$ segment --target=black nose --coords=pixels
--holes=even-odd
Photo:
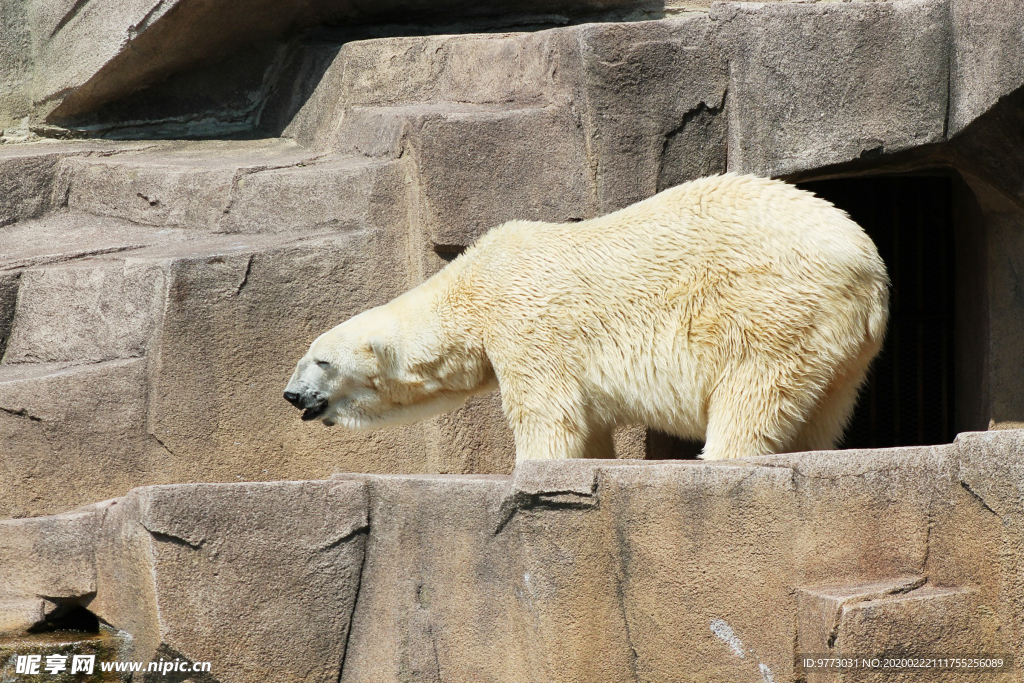
[[[300,404],[301,400],[301,397],[298,393],[286,391],[283,395],[285,400],[292,404],[294,406],[298,408],[303,408]]]

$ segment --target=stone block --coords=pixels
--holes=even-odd
[[[58,515],[0,521],[0,634],[21,633],[44,622],[47,615],[62,605],[87,604],[96,590],[94,556],[103,516],[112,503],[108,501]]]
[[[371,6],[340,6],[327,0],[276,2],[249,0],[238,8],[188,1],[123,0],[114,4],[38,3],[32,6],[28,21],[33,29],[34,97],[40,116],[56,121],[87,112],[173,74],[251,43],[268,40],[305,27],[333,23],[420,19],[468,19],[501,15],[528,16],[540,14],[549,22],[553,13],[580,14],[636,9],[658,10],[661,6],[648,0],[565,0],[553,2],[487,3],[452,0],[408,3],[390,1]]]
[[[563,222],[585,219],[594,214],[583,139],[579,125],[567,109],[531,109],[469,113],[452,113],[428,116],[417,122],[410,134],[410,145],[414,146],[419,184],[419,219],[432,246],[439,251],[456,251],[467,246],[489,228],[513,219]]]
[[[338,57],[342,46],[332,45],[312,45],[301,47],[285,71],[285,76],[295,73],[295,77],[288,90],[283,90],[280,83],[268,100],[268,125],[275,123],[282,137],[294,140],[305,147],[317,150],[330,149],[344,109],[345,99],[342,83],[346,60]]]
[[[426,117],[457,113],[471,113],[496,109],[472,105],[444,103],[395,106],[352,106],[346,110],[340,124],[334,132],[331,146],[336,153],[373,158],[398,159],[405,154],[410,132],[419,121]]]
[[[8,340],[3,363],[92,363],[124,358],[142,357],[163,306],[164,274],[155,264],[140,261],[99,259],[26,270],[21,273],[14,318],[16,322]]]
[[[360,230],[368,226],[383,226],[395,221],[400,226],[404,216],[406,185],[404,173],[397,163],[372,161],[341,157],[281,168],[273,168],[240,173],[236,179],[231,201],[219,223],[219,229],[223,231],[253,233],[298,232],[316,230]]]
[[[1024,0],[1005,0],[996,3],[967,0],[951,0],[950,4],[952,49],[951,53],[949,131],[950,137],[957,135],[979,116],[993,107],[999,99],[1024,86],[1024,19]]]
[[[0,130],[0,213],[0,226],[38,217],[61,204],[61,197],[55,197],[53,191],[61,168],[60,161],[68,157],[87,156],[97,153],[113,154],[139,147],[140,143],[87,140],[59,141],[48,140],[15,144],[3,144],[2,130]],[[4,115],[0,108],[0,119]]]
[[[797,596],[797,655],[810,655],[839,656],[835,648],[839,647],[838,638],[851,609],[859,609],[861,603],[906,594],[923,586],[927,579],[922,576],[896,577],[890,580],[850,586],[828,586],[799,590]],[[882,654],[873,650],[855,653],[847,649],[843,654],[850,656],[857,654],[872,656]]]
[[[513,496],[535,499],[539,497],[566,496],[589,498],[597,495],[600,474],[610,467],[633,466],[643,463],[627,460],[589,459],[580,458],[561,461],[525,461],[517,464],[512,476],[510,492]]]
[[[987,219],[990,215],[996,223],[993,237],[996,244],[991,253],[1002,255],[1000,243],[1009,236],[1000,233],[1004,228],[1020,222],[1021,208],[1024,202],[1024,92],[1022,87],[1002,97],[988,110],[975,119],[955,137],[945,149],[949,154],[949,163],[953,164],[970,187]]]
[[[501,501],[509,483],[507,477],[433,475],[429,476],[337,475],[344,478],[368,483],[371,525],[361,586],[341,681],[447,680],[456,681],[544,681],[543,669],[534,667],[539,654],[531,653],[518,618],[522,596],[516,587],[519,562],[511,534],[495,534]]]
[[[282,134],[313,148],[346,151],[367,142],[382,131],[388,139],[396,125],[400,130],[409,120],[432,110],[436,113],[455,112],[475,108],[506,109],[549,105],[568,106],[579,72],[579,53],[576,29],[559,29],[528,33],[500,34],[491,33],[387,38],[348,42],[340,48],[305,47],[299,71],[313,69],[322,74]]]
[[[862,583],[865,577],[876,577],[871,581],[895,577],[924,575],[928,557],[934,500],[951,497],[956,489],[956,450],[952,445],[895,449],[830,451],[766,456],[749,459],[763,466],[784,467],[790,472],[800,503],[797,513],[801,523],[793,537],[795,580],[801,585]]]
[[[212,677],[225,683],[261,681],[337,681],[345,653],[350,620],[359,588],[368,520],[364,485],[355,482],[297,481],[256,484],[158,486],[135,489],[108,511],[97,553],[96,596],[90,607],[101,619],[133,635],[131,659],[146,661],[156,657],[215,662]]]
[[[312,96],[318,100],[292,123],[295,133],[313,141],[307,131],[311,121],[340,120],[333,144],[320,136],[315,143],[343,151],[354,150],[371,156],[398,154],[409,131],[409,120],[448,113],[472,113],[472,109],[538,106],[569,108],[576,126],[585,131],[588,158],[580,169],[596,180],[601,212],[617,209],[685,180],[725,170],[725,119],[722,110],[727,82],[726,63],[706,16],[683,19],[619,24],[599,24],[522,34],[394,38],[348,43],[340,50]],[[539,158],[565,156],[542,147],[534,154]]]
[[[988,606],[999,605],[998,612],[1005,625],[1003,637],[1007,645],[1003,650],[1014,652],[1019,672],[1024,654],[1024,644],[1007,633],[1020,633],[1024,627],[1024,501],[1024,470],[1020,456],[1024,449],[1024,430],[995,430],[995,431],[959,434],[955,442],[959,456],[959,480],[966,500],[961,504],[961,510],[970,511],[987,523],[964,528],[955,538],[947,538],[937,547],[958,549],[965,559],[962,563],[973,569],[974,583],[981,589],[980,602]],[[956,544],[970,538],[977,539],[966,548]],[[976,529],[985,533],[968,535]]]
[[[67,195],[67,206],[73,210],[124,219],[148,225],[177,228],[214,226],[228,206],[236,169],[231,166],[196,168],[168,163],[160,164],[148,159],[148,163],[132,164],[119,159],[71,159],[63,163],[64,171],[70,179]]]
[[[729,101],[737,104],[729,109],[729,170],[773,176],[894,152],[943,140],[946,120],[949,49],[948,4],[941,0],[911,0],[904,2],[799,4],[791,3],[716,3],[710,13],[728,50],[730,70]]]
[[[0,5],[0,81],[6,85],[0,91],[0,140],[8,141],[12,138],[16,140],[27,133],[27,124],[31,110],[31,35],[28,19],[28,11],[32,0],[12,0]]]
[[[157,148],[145,153],[100,157],[66,159],[61,165],[61,180],[55,190],[70,209],[162,227],[216,229],[235,201],[237,182],[247,175],[270,169],[299,165],[309,161],[311,154],[291,141],[270,140],[266,141],[187,141],[159,144]]]
[[[142,359],[121,359],[79,366],[60,364],[0,365],[0,470],[6,485],[0,490],[0,518],[48,514],[124,494],[132,486],[160,480],[181,464],[169,459],[166,450],[146,432],[146,361]]]
[[[567,70],[576,59],[575,29],[556,29],[531,33],[487,33],[415,37],[402,37],[350,42],[343,47],[338,57],[345,61],[342,86],[347,106],[388,107],[415,104],[454,103],[483,105],[536,104],[566,100],[565,84],[574,73]]]
[[[1024,333],[1024,301],[1016,289],[1017,274],[1024,265],[1024,213],[993,213],[986,216],[986,236],[989,255],[988,271],[989,285],[987,294],[989,319],[987,359],[989,426],[1024,427],[1024,347],[1020,342]],[[1024,163],[1017,178],[1024,198]],[[1007,180],[1013,176],[1007,174],[1002,177]]]
[[[30,8],[28,20],[33,36],[31,55],[34,61],[32,93],[34,105],[43,104],[42,118],[59,105],[67,95],[86,84],[121,52],[127,50],[138,33],[143,32],[156,20],[179,3],[164,3],[157,0],[127,0],[109,5],[87,4],[66,1],[49,3],[33,3]]]
[[[40,216],[51,207],[51,193],[57,164],[66,155],[38,153],[35,154],[3,155],[0,159],[0,226]]]
[[[314,42],[294,45],[280,65],[279,74],[258,114],[256,132],[271,137],[287,137],[295,140],[306,147],[316,147],[313,141],[318,134],[324,134],[335,127],[325,123],[324,116],[336,124],[332,117],[337,111],[337,100],[325,97],[327,88],[321,88],[325,80],[329,83],[333,81],[326,73],[333,67],[340,68],[342,62],[336,58],[341,45]]]
[[[355,158],[335,157],[319,160],[293,143],[280,141],[220,145],[192,141],[149,155],[69,160],[62,168],[68,205],[72,210],[113,217],[151,226],[252,233],[296,232],[313,230],[359,228],[366,223],[376,224],[402,214],[406,186],[395,165]]]
[[[24,221],[7,227],[0,232],[0,269],[6,276],[19,278],[23,269],[70,262],[86,258],[127,253],[160,244],[174,243],[196,237],[192,232],[170,230],[136,224],[122,220],[59,209],[40,218]]]
[[[295,363],[318,335],[356,313],[385,302],[409,288],[404,266],[405,248],[403,231],[367,226],[359,230],[319,233],[298,240],[286,235],[233,235],[161,250],[142,251],[136,256],[161,259],[168,273],[167,298],[162,321],[152,342],[148,368],[148,430],[178,458],[177,480],[226,481],[326,477],[337,471],[424,471],[426,458],[421,424],[365,433],[300,421],[298,413],[281,396]]]
[[[981,604],[976,589],[923,586],[924,577],[909,577],[903,580],[853,587],[833,587],[801,592],[798,628],[799,654],[862,660],[911,657],[961,657],[1006,655],[996,637],[998,622],[991,609]],[[809,680],[822,682],[915,681],[926,675],[929,680],[954,681],[963,680],[965,669],[937,670],[890,669],[862,667],[835,671],[804,672]],[[996,680],[1010,680],[999,674],[995,674]]]
[[[779,455],[734,462],[657,462],[590,460],[520,463],[512,476],[345,474],[326,482],[157,486],[138,489],[104,507],[91,611],[134,637],[126,659],[174,658],[214,662],[217,681],[267,681],[264,652],[273,645],[285,667],[273,680],[406,680],[585,681],[686,680],[687,672],[702,671],[711,680],[752,681],[800,679],[796,654],[999,654],[1014,651],[1013,631],[1020,619],[1020,538],[1018,477],[1005,463],[1016,454],[1020,432],[963,436],[956,446]],[[38,532],[21,532],[16,543],[3,543],[7,529],[47,529],[43,519],[0,524],[0,561],[10,567]],[[23,595],[39,587],[21,583],[0,597],[7,617],[30,618]],[[844,674],[834,680],[916,680],[888,672]],[[89,588],[87,554],[81,570],[72,568],[73,597]],[[51,585],[66,581],[59,566]],[[246,623],[243,635],[229,626]],[[936,680],[960,680],[943,672]]]
[[[791,590],[794,565],[798,558],[795,535],[799,528],[796,486],[788,469],[752,466],[745,463],[687,463],[675,464],[650,463],[601,469],[598,492],[604,524],[614,529],[611,557],[614,572],[605,593],[620,596],[625,633],[632,654],[630,666],[620,680],[687,680],[697,670],[708,680],[738,681],[791,680],[795,599]],[[599,596],[586,596],[577,604],[586,605]]]
[[[955,443],[959,456],[959,479],[970,494],[985,508],[1000,519],[1024,518],[1024,430],[996,430],[987,432],[962,433],[958,435]]]
[[[706,15],[692,15],[685,18],[645,22],[594,24],[578,28],[581,67],[576,88],[582,108],[601,213],[622,208],[668,187],[700,177],[726,171],[726,148],[725,95],[728,82],[728,66],[715,34],[715,26]]]

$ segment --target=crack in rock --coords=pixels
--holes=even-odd
[[[25,409],[16,410],[0,407],[0,412],[10,415],[27,419],[34,422],[43,422],[42,418],[40,418],[31,414]]]

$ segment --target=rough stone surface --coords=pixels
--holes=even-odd
[[[79,112],[78,130],[159,137],[251,132],[266,139],[4,144],[0,154],[0,397],[0,518],[48,514],[112,496],[125,497],[86,511],[0,522],[0,630],[22,631],[69,605],[83,605],[133,637],[128,659],[172,657],[214,661],[214,680],[473,681],[799,681],[795,654],[982,650],[1014,653],[1018,669],[991,680],[1019,680],[1024,656],[1024,490],[1019,430],[964,434],[953,445],[892,450],[778,455],[738,463],[581,461],[513,466],[512,444],[496,395],[480,397],[447,416],[407,428],[360,434],[301,422],[279,396],[294,361],[318,333],[428,277],[485,229],[508,218],[569,221],[613,210],[693,177],[722,170],[829,175],[952,166],[964,176],[978,297],[964,299],[979,337],[972,426],[1024,424],[1020,345],[1024,316],[1015,284],[1024,189],[1020,29],[1012,2],[742,3],[670,2],[685,13],[652,21],[574,25],[535,32],[389,36],[408,28],[377,27],[363,36],[329,29],[286,43],[268,37],[325,17],[318,5],[247,3],[248,12],[215,3],[33,3],[11,0],[0,9],[0,128],[61,132],[38,122]],[[653,455],[658,441],[632,427],[617,434],[618,456]],[[335,480],[130,487],[177,482],[323,478],[344,469]],[[491,12],[499,5],[433,4],[443,12]],[[364,20],[395,9],[386,3],[340,16]],[[574,8],[601,11],[638,4],[597,1]],[[127,97],[101,103],[169,73],[168,79]],[[540,4],[520,3],[502,11],[537,12]]]
[[[992,247],[984,256],[991,305],[978,315],[991,342],[984,354],[977,425],[1024,423],[1016,374],[1020,313],[1011,287],[1018,205],[1024,183],[1016,158],[1021,126],[1013,83],[984,68],[980,32],[993,15],[987,8],[911,0],[894,3],[722,3],[712,9],[651,21],[577,25],[538,31],[390,37],[343,41],[329,31],[303,39],[283,53],[270,39],[226,55],[194,96],[205,99],[240,59],[264,70],[264,57],[278,64],[266,82],[245,81],[272,137],[256,140],[35,143],[5,146],[0,241],[0,342],[4,347],[4,391],[54,400],[52,371],[65,378],[97,372],[84,363],[137,363],[140,387],[120,387],[125,415],[146,415],[140,426],[109,413],[86,428],[80,420],[54,427],[85,462],[101,432],[148,449],[122,484],[325,476],[338,469],[396,472],[510,472],[512,442],[495,396],[483,397],[450,415],[408,428],[363,435],[298,423],[278,395],[292,363],[315,334],[427,277],[489,226],[509,218],[576,220],[617,208],[685,179],[725,168],[728,145],[730,168],[774,173],[845,162],[882,143],[883,156],[908,145],[943,149],[941,160],[970,171],[971,190],[991,186],[1005,204],[982,201],[980,225]],[[84,4],[32,8],[35,25],[61,29],[32,49],[55,49],[108,17],[111,8]],[[947,80],[998,102],[965,126],[952,143],[937,146],[945,120]],[[130,45],[140,51],[150,39],[170,40],[208,10],[183,2],[156,8]],[[6,440],[19,448],[10,463],[51,462],[42,424],[8,413]],[[152,91],[147,106],[172,118],[183,114],[188,81],[183,70]],[[656,456],[658,437],[627,430],[619,437],[619,455]],[[50,500],[11,502],[10,514],[56,512],[68,504],[61,485]],[[81,489],[77,503],[125,492],[107,486]],[[96,43],[97,56],[124,26],[114,22]],[[142,101],[120,99],[121,113],[145,111]],[[86,391],[68,403],[84,406],[97,388],[66,384]],[[118,20],[155,9],[143,2]],[[1014,50],[1006,49],[1007,73],[1013,75]],[[98,126],[113,109],[94,110]],[[1012,21],[1000,41],[1012,43]],[[75,439],[76,424],[92,435]]]
[[[393,225],[400,221],[405,202],[405,176],[397,163],[340,158],[250,172],[237,178],[232,196],[218,227],[223,231],[253,233],[297,232],[313,230],[356,230]]]
[[[38,217],[61,205],[53,198],[53,189],[62,159],[71,156],[87,155],[97,152],[114,153],[118,147],[129,148],[139,145],[131,143],[117,145],[84,141],[70,143],[64,142],[44,141],[17,145],[3,145],[0,149],[0,226]]]
[[[91,596],[88,609],[133,637],[128,660],[175,656],[214,663],[216,681],[294,680],[585,681],[683,680],[697,670],[713,681],[785,681],[804,675],[795,664],[796,655],[1020,654],[1021,548],[1019,452],[1024,431],[964,434],[955,445],[876,451],[792,454],[721,463],[580,460],[524,463],[510,476],[345,474],[328,481],[146,487],[89,511],[5,523],[0,530],[7,566],[28,552],[78,539],[81,561],[40,577],[4,583],[6,604],[15,604],[44,583],[68,596]],[[914,680],[903,675],[855,672],[824,680]],[[262,653],[273,644],[280,669],[271,674]],[[1013,680],[1021,665],[992,679]],[[94,531],[82,543],[81,524]]]
[[[956,444],[961,455],[960,464],[960,478],[966,488],[982,506],[998,517],[1017,518],[1024,514],[1024,461],[1020,457],[1024,452],[1024,433],[1020,430],[997,430],[991,432],[965,433],[958,436]]]
[[[456,251],[469,245],[489,228],[512,219],[564,222],[580,220],[592,216],[583,139],[569,112],[544,108],[477,114],[449,114],[425,118],[410,133],[418,164],[420,221],[433,248],[444,251]],[[517,140],[515,145],[504,144],[509,140]]]
[[[699,15],[688,18],[653,22],[593,25],[578,30],[582,65],[577,96],[583,104],[591,167],[599,200],[599,214],[622,208],[666,188],[692,179],[726,171],[726,137],[725,96],[728,83],[728,65],[715,33],[716,26],[708,17]]]
[[[57,121],[95,108],[181,70],[253,42],[266,41],[306,26],[330,22],[423,18],[434,16],[465,17],[513,14],[551,16],[552,12],[577,14],[625,9],[655,9],[658,4],[639,0],[602,0],[557,2],[471,3],[459,0],[407,3],[386,2],[370,6],[340,6],[326,1],[273,3],[265,0],[249,0],[242,5],[229,7],[186,0],[159,2],[152,0],[130,0],[112,5],[89,3],[33,3],[29,8],[28,24],[33,42],[27,56],[32,60],[32,98],[39,117]],[[26,58],[24,49],[10,51],[14,60]]]
[[[442,680],[499,680],[513,678],[530,652],[509,615],[519,601],[512,589],[517,561],[506,536],[494,536],[500,504],[507,477],[413,477],[368,475],[365,479],[369,490],[371,529],[361,585],[341,681]]]
[[[245,237],[236,248],[204,249],[192,254],[172,254],[168,267],[168,295],[162,323],[152,343],[156,349],[149,366],[148,430],[182,463],[179,477],[209,480],[300,478],[306,472],[322,477],[340,469],[423,470],[422,430],[419,425],[375,432],[359,432],[327,428],[319,423],[303,423],[280,395],[289,375],[310,342],[324,330],[370,306],[385,302],[409,286],[398,264],[404,252],[399,236],[380,230],[351,230],[268,244],[265,238]]]
[[[3,360],[6,364],[31,363],[92,363],[143,356],[162,307],[163,272],[151,262],[104,260],[86,260],[73,264],[23,270],[18,289],[18,300],[13,315],[17,323],[8,341]]]
[[[1020,535],[981,508],[959,479],[969,461],[986,457],[961,452],[965,436],[957,447],[774,456],[734,463],[653,463],[589,461],[523,463],[509,482],[487,477],[415,477],[338,475],[367,482],[371,493],[371,527],[367,563],[343,680],[399,680],[406,671],[443,680],[682,680],[698,669],[714,680],[791,680],[795,654],[973,652],[1005,653],[1014,649],[1005,629],[1016,622],[1017,560],[991,538],[1003,535],[1019,543]],[[502,650],[501,658],[477,659],[502,632],[526,647]],[[491,595],[487,604],[450,597],[456,585],[468,596]],[[386,557],[416,558],[414,565],[392,564]],[[1019,432],[1006,432],[1003,440],[1020,440]],[[1008,459],[1015,451],[992,443]]]
[[[976,118],[990,109],[999,99],[1024,86],[1024,19],[1024,3],[1019,0],[1004,0],[1000,2],[979,2],[972,0],[951,0],[952,50],[951,58],[949,132],[951,136],[958,134]]]
[[[141,359],[121,359],[79,366],[62,364],[0,365],[0,465],[5,485],[0,491],[0,504],[6,517],[40,515],[120,495],[136,484],[162,481],[175,466],[159,443],[145,432],[145,361]]]
[[[921,587],[926,582],[923,576],[907,576],[885,581],[848,586],[824,586],[799,590],[797,594],[797,649],[804,654],[826,654],[836,646],[840,628],[850,609],[858,607],[860,603],[878,600],[889,596],[905,594]],[[856,653],[846,652],[851,655]]]
[[[238,142],[215,141],[189,144],[164,144],[149,152],[105,157],[68,159],[62,163],[61,184],[55,191],[64,196],[66,205],[73,210],[129,220],[141,224],[171,227],[216,228],[233,207],[237,192],[249,175],[270,169],[298,165],[310,160],[313,155],[294,144],[278,141]]]
[[[131,659],[146,661],[157,657],[216,662],[211,681],[337,681],[361,574],[367,525],[365,487],[355,482],[280,482],[271,484],[189,485],[153,487],[135,490],[112,506],[103,522],[103,539],[97,548],[96,597],[89,606],[101,619],[133,635]]]
[[[752,459],[765,465],[790,467],[794,482],[802,497],[799,513],[804,528],[794,541],[799,554],[797,569],[804,584],[851,583],[866,570],[875,576],[892,577],[923,575],[928,553],[929,524],[933,501],[942,496],[948,496],[955,487],[955,449],[949,446],[868,451],[849,451],[778,455]],[[821,545],[821,539],[831,535],[844,539],[842,543]],[[896,453],[899,465],[893,464]]]
[[[28,19],[28,8],[31,0],[9,1],[0,5],[0,80],[4,85],[0,90],[0,140],[4,139],[3,130],[25,125],[29,119],[31,107],[30,103],[31,35]]]
[[[96,591],[95,554],[102,517],[111,504],[110,501],[54,516],[0,521],[0,606],[0,634],[20,633],[43,622],[58,606],[86,603]]]
[[[738,105],[729,108],[729,170],[767,175],[779,175],[874,155],[897,151],[943,140],[947,103],[949,32],[947,3],[940,0],[913,0],[905,2],[747,5],[738,3],[715,4],[711,15],[729,47],[729,99]]]

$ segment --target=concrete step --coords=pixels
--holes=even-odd
[[[72,210],[127,220],[144,225],[236,233],[309,231],[329,226],[350,227],[372,217],[379,203],[402,202],[405,183],[395,183],[393,163],[362,158],[317,155],[286,139],[252,141],[187,141],[162,145],[155,149],[106,157],[96,156],[67,158],[60,162],[60,175],[53,192]]]
[[[18,227],[5,237],[19,246],[9,261],[0,259],[0,270],[10,291],[3,300],[8,308],[0,308],[0,320],[7,320],[6,333],[0,335],[7,345],[0,361],[6,365],[58,363],[82,364],[145,356],[166,307],[166,299],[175,269],[181,262],[203,260],[213,264],[240,263],[239,288],[244,286],[249,261],[256,253],[295,239],[289,235],[212,235],[203,232],[157,229],[65,211]]]
[[[198,234],[138,224],[126,220],[98,216],[79,211],[59,210],[40,217],[0,228],[0,273],[15,273],[27,268],[71,261],[89,257],[128,252],[157,244],[197,238]]]

